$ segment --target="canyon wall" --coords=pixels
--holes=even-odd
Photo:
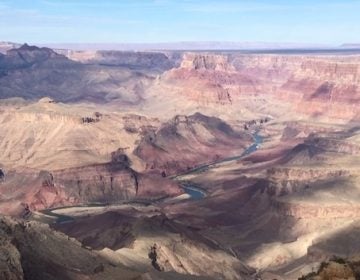
[[[140,174],[129,167],[127,161],[120,161],[110,163],[53,171],[39,171],[27,169],[6,170],[0,183],[1,193],[1,199],[0,208],[2,213],[17,216],[27,215],[29,211],[40,210],[63,206],[84,205],[94,203],[117,203],[140,199],[141,200],[150,201],[154,199],[181,194],[182,192],[178,185],[172,181],[155,175]]]
[[[359,108],[355,105],[360,99],[360,56],[300,55],[274,55],[266,54],[260,55],[254,54],[250,55],[231,53],[233,54],[217,54],[185,53],[180,67],[169,71],[164,76],[165,81],[178,85],[182,83],[187,89],[183,94],[200,103],[204,98],[204,102],[228,105],[241,102],[244,97],[257,96],[263,96],[280,100],[285,103],[290,103],[292,108],[299,113],[314,117],[323,116],[341,120],[350,120],[359,118]]]

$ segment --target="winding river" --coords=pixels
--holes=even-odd
[[[214,167],[218,164],[235,160],[238,160],[256,151],[263,142],[263,137],[259,135],[259,131],[256,131],[253,135],[254,142],[239,156],[229,157],[215,162],[197,167],[187,172],[180,175],[174,177],[173,179],[178,180],[182,186],[185,192],[191,197],[188,198],[192,200],[196,200],[203,199],[206,195],[206,191],[205,191],[197,186],[188,181],[185,181],[181,179],[184,176],[191,174],[202,172]]]
[[[263,137],[259,135],[259,131],[256,131],[253,135],[254,142],[239,156],[230,157],[208,164],[197,167],[179,175],[172,177],[172,179],[177,181],[180,183],[186,194],[188,194],[190,200],[200,200],[206,197],[206,191],[193,183],[182,178],[187,175],[202,172],[214,167],[218,164],[231,161],[237,160],[242,158],[254,152],[258,149],[260,145],[263,141]],[[47,216],[51,216],[56,218],[56,223],[72,222],[75,219],[71,217],[66,215],[60,214],[54,212],[55,210],[72,208],[79,207],[95,207],[108,206],[108,204],[99,203],[97,204],[93,203],[93,204],[73,206],[68,206],[49,209],[39,211]],[[130,202],[118,203],[121,204],[128,204],[132,202]],[[138,203],[137,201],[133,203]]]

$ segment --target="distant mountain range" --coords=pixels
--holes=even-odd
[[[4,42],[0,41],[0,53],[6,53],[6,51],[11,49],[13,48],[17,48],[21,46],[21,44],[19,44],[11,42]]]
[[[39,45],[53,48],[62,49],[85,50],[248,50],[255,49],[259,50],[264,49],[293,49],[316,48],[331,48],[331,46],[325,45],[312,45],[308,44],[286,43],[249,42],[220,42],[215,41],[211,42],[170,42],[148,43],[73,43],[41,44]]]
[[[327,49],[350,48],[360,48],[360,44],[345,44],[338,46],[322,44],[310,44],[261,42],[219,42],[215,41],[209,42],[192,42],[171,42],[149,43],[55,43],[37,44],[35,45],[57,49],[86,50],[136,50],[140,51],[149,50],[270,50],[293,49]],[[0,42],[0,53],[5,53],[8,49],[20,47],[22,45],[18,43],[8,42]]]
[[[343,44],[342,43],[341,48],[345,48],[358,49],[360,48],[360,43],[351,43],[347,44]]]

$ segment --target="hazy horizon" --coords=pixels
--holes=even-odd
[[[224,1],[184,0],[179,1],[169,0],[162,0],[118,1],[110,0],[98,2],[94,0],[86,1],[67,0],[63,1],[53,0],[16,1],[0,0],[0,24],[7,27],[0,30],[0,40],[14,42],[27,42],[31,44],[150,44],[170,44],[182,42],[222,42],[279,44],[322,45],[336,46],[344,44],[359,43],[360,19],[357,14],[360,7],[360,2],[348,0],[342,1],[337,0],[329,1],[322,0],[314,2],[309,0],[288,2],[283,0],[261,1],[240,1],[228,0]]]
[[[16,48],[26,44],[31,46],[46,47],[58,50],[91,51],[171,51],[184,51],[207,52],[231,52],[254,53],[274,54],[278,53],[289,54],[314,53],[323,54],[337,53],[348,54],[357,54],[360,50],[360,44],[353,43],[349,44],[334,45],[314,44],[279,43],[273,42],[213,42],[197,41],[191,42],[170,42],[148,43],[70,43],[38,43],[18,42],[0,41],[0,48],[2,48],[2,52],[12,48]]]

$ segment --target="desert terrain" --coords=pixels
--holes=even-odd
[[[57,49],[7,43],[1,43],[0,51],[0,279],[178,279],[358,279],[360,250],[360,52],[295,52],[187,51],[108,51]]]

